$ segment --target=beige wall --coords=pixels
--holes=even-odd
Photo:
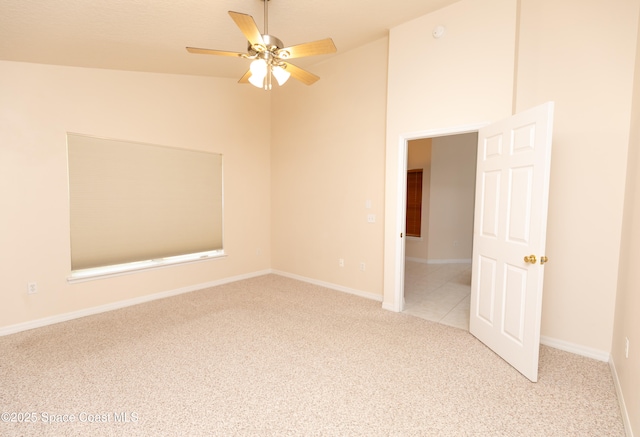
[[[554,0],[522,0],[519,36],[517,88],[515,110],[520,111],[548,100],[555,100],[555,112],[548,220],[547,251],[550,261],[545,269],[542,323],[542,335],[609,353],[611,347],[621,228],[633,75],[639,2],[635,0],[608,1]],[[594,23],[598,23],[599,31],[594,31]]]
[[[0,217],[0,265],[2,269],[0,287],[0,328],[143,296],[265,270],[270,267],[270,172],[268,94],[248,87],[237,86],[233,80],[74,68],[6,62],[0,62],[0,183],[2,189],[2,213]],[[70,271],[69,226],[66,149],[66,131],[98,136],[223,153],[225,194],[225,246],[228,258],[169,267],[106,279],[70,284],[66,280]],[[38,294],[27,295],[27,284],[30,280],[38,283]]]
[[[272,242],[272,266],[275,270],[334,285],[375,297],[382,296],[384,155],[385,104],[387,57],[387,38],[367,44],[353,51],[339,54],[329,62],[314,66],[313,72],[322,78],[311,87],[294,82],[273,92],[272,117]],[[367,214],[376,214],[376,223],[367,223]],[[338,267],[339,258],[345,259],[345,267]],[[365,263],[365,272],[358,269],[361,262]],[[366,209],[367,201],[371,201],[371,209]]]
[[[428,258],[429,226],[430,202],[431,155],[432,149],[432,138],[423,138],[419,139],[408,141],[407,167],[409,170],[414,169],[423,169],[421,227],[421,238],[411,237],[407,237],[405,252],[406,257],[422,262],[426,262]]]
[[[620,256],[620,264],[613,336],[612,341],[612,361],[622,389],[622,397],[629,413],[629,424],[635,435],[640,435],[640,299],[640,237],[640,34],[636,50],[635,82],[633,96],[632,119],[628,158],[625,198]],[[629,356],[625,356],[625,338],[629,338]]]
[[[389,64],[385,237],[385,307],[394,308],[398,274],[395,263],[397,249],[398,145],[403,135],[430,129],[442,129],[488,120],[496,121],[511,112],[510,99],[515,73],[515,110],[520,111],[550,100],[556,101],[556,112],[552,161],[547,248],[551,262],[546,269],[542,327],[542,336],[608,354],[611,344],[622,214],[632,77],[634,64],[638,1],[632,0],[611,3],[604,0],[585,3],[580,1],[524,0],[519,2],[520,15],[516,21],[515,1],[492,1],[474,2],[463,0],[451,6],[391,30]],[[441,40],[435,40],[427,34],[437,24],[445,25],[447,32]],[[479,63],[484,58],[487,71],[476,68],[463,69],[459,63],[468,62],[471,56]],[[593,27],[603,16],[612,24],[610,31],[593,32]],[[516,30],[518,25],[517,63],[509,54]],[[597,270],[584,259],[587,253],[598,258]],[[483,37],[496,37],[503,32],[499,41],[482,41]],[[419,45],[425,55],[412,58]],[[494,57],[509,61],[509,65],[492,61]],[[499,17],[500,24],[490,21]]]
[[[446,136],[433,138],[432,149],[431,194],[431,205],[429,219],[429,229],[428,258],[433,261],[471,261],[472,253],[475,188],[477,137],[476,133]]]
[[[387,89],[387,112],[385,194],[384,308],[399,310],[401,300],[396,292],[401,286],[401,271],[395,261],[403,249],[400,237],[403,227],[398,211],[402,208],[400,152],[403,140],[427,136],[436,136],[435,132],[448,129],[458,129],[506,117],[512,112],[516,23],[516,0],[462,0],[450,6],[391,29],[389,47],[389,75]],[[447,29],[442,39],[434,39],[431,34],[433,29],[441,24]]]

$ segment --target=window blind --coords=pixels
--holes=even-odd
[[[104,139],[68,133],[68,156],[71,248],[71,267],[72,271],[223,249],[223,232],[222,211],[223,205],[222,158],[220,154],[124,141]]]

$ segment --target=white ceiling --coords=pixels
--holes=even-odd
[[[190,54],[184,48],[190,46],[246,53],[247,42],[226,11],[230,10],[252,15],[264,34],[264,4],[262,0],[0,0],[0,60],[4,60],[99,68],[239,78],[247,69],[249,61],[238,58]],[[390,28],[458,1],[448,0],[269,0],[268,31],[279,39],[287,46],[332,37],[340,54],[387,35]],[[294,60],[294,64],[307,69],[332,54]]]

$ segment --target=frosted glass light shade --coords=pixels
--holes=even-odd
[[[277,66],[276,66],[272,68],[273,77],[274,76],[275,77],[279,85],[281,86],[286,83],[290,76],[290,75],[291,74],[281,67]]]
[[[261,59],[257,59],[252,62],[250,66],[251,75],[248,80],[253,85],[259,88],[263,88],[265,78],[267,73],[267,64],[265,60]]]

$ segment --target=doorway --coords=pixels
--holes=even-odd
[[[473,256],[469,332],[533,382],[537,382],[544,270],[544,266],[549,260],[545,253],[547,214],[553,126],[554,102],[547,102],[493,123],[473,127],[404,134],[400,135],[397,149],[393,147],[387,155],[387,194],[390,201],[385,209],[385,270],[383,308],[400,313],[404,308],[405,254],[405,230],[408,142],[413,139],[426,138],[473,132],[478,132],[477,173],[478,182],[474,208]]]
[[[477,150],[478,131],[408,140],[406,152],[407,172],[409,179],[417,171],[423,175],[421,190],[417,191],[421,199],[415,199],[417,193],[410,185],[402,188],[407,193],[406,220],[412,220],[416,203],[420,204],[421,211],[417,233],[415,223],[407,224],[404,257],[404,311],[411,315],[462,329],[469,330],[469,317],[471,282],[471,267]]]

